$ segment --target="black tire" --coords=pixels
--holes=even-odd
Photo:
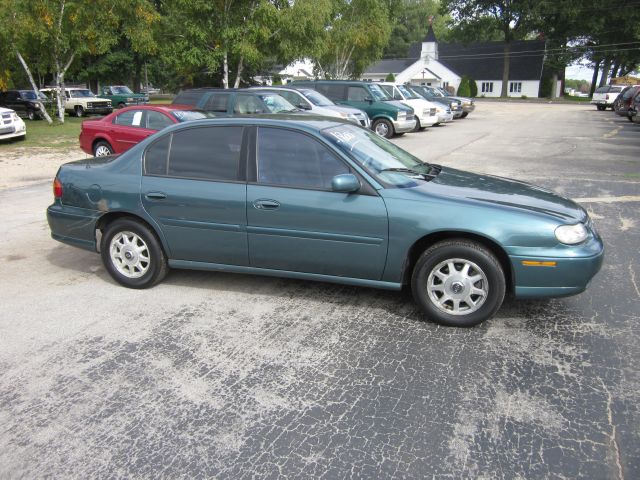
[[[93,153],[94,157],[101,156],[107,156],[105,155],[107,154],[103,153],[98,154],[99,152],[100,147],[106,148],[109,152],[108,155],[113,155],[114,152],[113,147],[106,141],[102,140],[97,142],[96,142],[93,147]],[[101,152],[103,151],[105,150],[101,150]]]
[[[606,110],[606,106],[601,105],[597,105],[597,109],[598,111],[602,111]]]
[[[126,104],[122,102],[120,102],[117,106],[118,109],[121,109],[126,107]]]
[[[154,232],[141,222],[132,219],[125,218],[116,220],[108,225],[104,231],[101,241],[101,257],[106,269],[113,279],[125,287],[137,289],[149,288],[160,282],[166,275],[168,271],[167,260],[160,242]],[[132,278],[121,272],[112,257],[111,250],[112,240],[124,232],[135,234],[144,242],[146,248],[142,251],[149,260],[147,264],[145,273],[137,278]],[[120,265],[125,264],[123,259]]]
[[[627,114],[627,119],[631,122],[633,122],[633,117],[631,113],[633,112],[630,109]]]
[[[492,317],[500,307],[504,299],[506,288],[505,276],[499,261],[492,252],[482,245],[476,242],[464,239],[452,239],[439,242],[427,249],[419,258],[412,273],[411,286],[414,299],[429,319],[444,326],[469,327],[475,326]],[[474,312],[453,315],[444,311],[452,307],[437,306],[432,299],[428,291],[429,275],[440,265],[450,259],[460,259],[474,264],[485,278],[470,284],[463,282],[452,282],[448,279],[442,283],[443,291],[441,298],[445,295],[445,289],[451,288],[447,295],[455,294],[459,300],[469,287],[486,288],[486,295],[484,300]],[[453,291],[454,284],[462,285],[462,290],[457,293]],[[462,273],[458,268],[460,262],[454,262],[456,271]],[[475,272],[475,268],[471,268],[468,272]]]
[[[79,118],[84,116],[84,110],[82,106],[79,105],[74,108],[75,116]]]
[[[34,110],[29,109],[28,111],[27,109],[27,118],[31,121],[35,120],[37,118],[36,114]]]
[[[389,120],[385,119],[376,119],[372,124],[371,129],[378,134],[386,138],[391,138],[395,135],[395,131],[393,125]]]
[[[423,129],[423,127],[421,127],[420,121],[416,116],[416,124],[412,132],[417,132]],[[426,128],[425,126],[424,128]]]
[[[466,118],[468,116],[469,112],[463,112],[460,118]]]

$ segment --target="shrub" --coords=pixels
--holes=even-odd
[[[474,98],[477,97],[478,91],[478,89],[476,81],[470,77],[468,77],[469,79],[470,92],[470,96]]]
[[[469,97],[471,92],[470,93],[470,89],[469,80],[467,76],[463,77],[457,91],[457,95],[463,97]]]
[[[522,100],[523,99],[527,99],[528,98],[527,95],[521,95]]]
[[[395,75],[392,73],[390,73],[386,76],[385,81],[390,82],[395,82]]]

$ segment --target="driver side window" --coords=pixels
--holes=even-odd
[[[334,176],[351,172],[348,166],[338,158],[325,146],[318,141],[302,133],[276,128],[260,127],[258,131],[257,151],[258,183],[270,185],[275,185],[310,189],[331,190],[331,183]]]
[[[351,101],[355,101],[364,102],[368,96],[367,91],[362,87],[348,87],[348,96],[347,100]]]

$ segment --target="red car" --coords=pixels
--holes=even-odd
[[[122,153],[141,141],[168,126],[186,121],[207,118],[206,114],[198,111],[194,111],[194,107],[183,105],[140,105],[128,107],[115,111],[111,114],[99,119],[85,120],[82,124],[79,138],[81,150],[96,157]]]

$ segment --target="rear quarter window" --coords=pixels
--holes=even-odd
[[[203,95],[203,92],[191,91],[183,91],[178,94],[173,101],[174,104],[196,106]]]
[[[595,90],[595,93],[607,93],[609,89],[609,87],[607,86],[603,87],[600,87]]]

